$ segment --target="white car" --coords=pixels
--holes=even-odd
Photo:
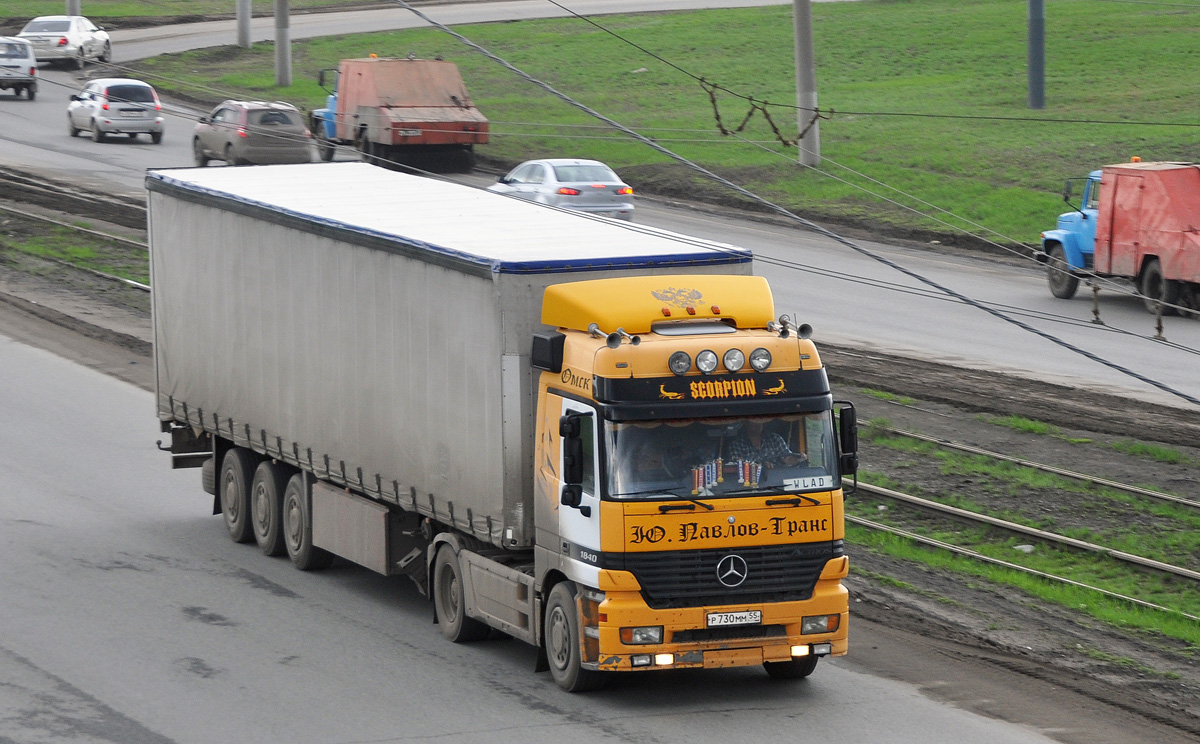
[[[37,92],[38,68],[31,46],[26,40],[13,37],[0,36],[0,90],[13,90],[15,95],[19,96],[23,90],[29,100],[34,100]]]
[[[31,43],[38,62],[65,62],[81,69],[89,59],[109,63],[112,57],[111,43],[108,33],[83,16],[40,16],[28,22],[18,35]]]
[[[524,162],[502,177],[487,190],[548,205],[630,221],[635,207],[632,188],[605,164],[594,160],[572,159],[548,159]]]
[[[110,135],[123,134],[134,140],[139,134],[148,134],[155,145],[161,142],[164,129],[164,121],[161,104],[153,87],[143,81],[125,78],[102,78],[91,81],[80,93],[72,95],[67,110],[69,134],[73,137],[83,130],[90,131],[93,141],[102,142]]]

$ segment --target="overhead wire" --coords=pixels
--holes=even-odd
[[[393,0],[399,5],[423,20],[512,72],[528,82],[541,88],[564,102],[613,127],[645,145],[780,215],[857,252],[957,299],[962,302],[1063,348],[1195,405],[1200,407],[1200,399],[1066,341],[992,308],[863,247],[835,232],[806,219],[691,161],[618,122],[557,90],[548,83],[532,76],[463,35],[433,19],[404,0]]]

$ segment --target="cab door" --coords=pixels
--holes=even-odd
[[[562,495],[565,484],[560,477],[565,473],[566,437],[559,437],[558,457],[559,489],[560,500],[558,504],[560,548],[564,554],[591,565],[599,565],[600,545],[600,520],[598,435],[599,427],[597,412],[588,405],[572,400],[562,399],[562,416],[574,416],[578,419],[583,458],[583,473],[579,506],[562,505]]]

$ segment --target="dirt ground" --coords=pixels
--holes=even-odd
[[[880,555],[850,545],[852,617],[881,630],[908,631],[930,643],[934,653],[979,664],[1147,718],[1170,735],[1155,740],[1200,741],[1200,650],[1159,636],[1120,631],[1067,608],[1042,602],[1021,592]],[[838,398],[855,402],[861,423],[883,418],[896,427],[1133,484],[1152,486],[1200,501],[1200,414],[1010,377],[818,343]],[[16,256],[0,247],[0,330],[151,390],[153,384],[147,295],[131,288],[119,288],[86,274]],[[909,483],[919,481],[928,492],[972,491],[969,479],[943,473],[937,466],[872,444],[862,437],[861,468]],[[1073,508],[1042,493],[1013,494],[1013,503],[1077,526],[1100,528],[1119,515]],[[1192,465],[1172,465],[1126,454],[1104,445],[1120,438],[1162,442],[1186,454]],[[988,415],[1017,415],[1060,426],[1061,437],[1023,433],[985,421]],[[911,680],[911,670],[887,668],[883,661],[873,671]],[[910,397],[911,402],[891,402],[863,391],[870,389]],[[953,700],[954,688],[925,691]],[[1190,556],[1190,566],[1198,567],[1200,556]],[[860,492],[851,499],[871,498]]]

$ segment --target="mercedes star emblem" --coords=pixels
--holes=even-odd
[[[745,581],[748,573],[748,567],[746,561],[740,555],[732,554],[724,557],[718,562],[716,571],[719,582],[723,585],[731,588],[739,586]]]

